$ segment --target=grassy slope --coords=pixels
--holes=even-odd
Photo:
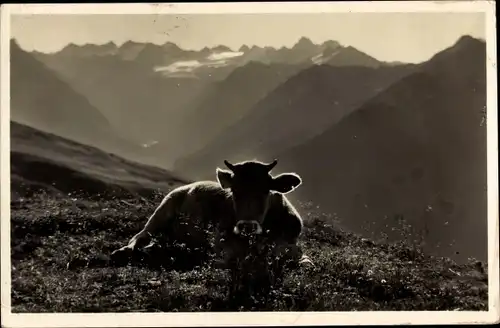
[[[13,312],[98,312],[121,311],[197,311],[260,310],[338,310],[487,310],[487,278],[475,264],[458,266],[450,260],[427,257],[411,246],[376,243],[341,230],[329,217],[304,205],[298,206],[304,216],[307,228],[300,241],[316,263],[316,268],[303,268],[288,274],[282,287],[275,291],[267,304],[246,303],[243,308],[225,298],[228,282],[227,273],[213,268],[210,263],[192,268],[180,262],[190,251],[185,249],[176,253],[178,257],[168,269],[147,258],[132,265],[118,267],[108,265],[108,254],[123,244],[140,229],[163,195],[152,191],[158,186],[151,182],[163,175],[167,179],[173,179],[168,173],[122,161],[91,148],[68,142],[62,139],[28,130],[13,130],[13,149],[17,149],[18,155],[11,165],[19,176],[11,182],[18,195],[12,201],[11,233],[12,275],[12,300]],[[75,184],[51,185],[51,175],[37,174],[36,186],[41,186],[43,190],[32,190],[29,198],[23,197],[21,182],[33,187],[27,166],[36,171],[42,163],[58,172],[60,181],[71,181],[75,172],[84,173],[80,181],[87,181],[88,192],[79,196],[66,193]],[[129,183],[108,197],[95,197],[96,186],[121,185],[125,175],[129,180],[143,183],[150,187],[151,193],[133,193]],[[166,182],[160,189],[166,191],[180,181],[170,184]],[[39,159],[38,163],[27,159],[36,154]],[[114,174],[96,173],[98,168]],[[52,154],[43,158],[42,154]]]
[[[143,195],[149,195],[155,190],[166,190],[176,184],[182,183],[183,179],[178,179],[168,172],[158,168],[135,163],[92,147],[87,146],[13,122],[11,122],[11,170],[12,190],[14,196],[27,195],[41,188],[45,191],[71,193],[79,192],[90,196],[100,193],[99,197],[110,196],[114,194]]]

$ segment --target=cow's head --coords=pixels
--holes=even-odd
[[[291,173],[284,173],[275,177],[271,176],[270,171],[277,165],[277,159],[269,164],[253,161],[249,161],[236,164],[232,164],[225,160],[224,163],[230,171],[217,168],[217,178],[219,183],[222,188],[231,190],[233,205],[236,215],[236,223],[233,230],[234,234],[239,234],[243,232],[254,234],[258,234],[262,233],[262,223],[267,213],[271,193],[275,192],[283,194],[289,193],[301,184],[301,179],[297,174]]]

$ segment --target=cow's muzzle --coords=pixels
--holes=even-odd
[[[257,221],[253,220],[239,220],[234,227],[233,232],[237,235],[244,234],[246,235],[261,234],[263,230],[262,229],[261,225]]]

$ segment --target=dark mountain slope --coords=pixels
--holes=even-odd
[[[121,139],[113,130],[108,120],[102,115],[100,111],[91,105],[84,96],[76,92],[66,83],[60,79],[50,70],[28,53],[24,52],[15,42],[11,42],[11,120],[18,122],[77,141],[99,147],[122,147],[122,150],[132,150],[133,146]]]
[[[329,65],[336,66],[359,66],[377,68],[375,67],[380,67],[383,63],[365,53],[358,50],[351,46],[347,46],[336,51],[334,49],[331,53],[328,59],[325,63]]]
[[[461,259],[471,255],[485,260],[487,247],[486,186],[486,127],[482,119],[486,104],[485,77],[485,43],[465,36],[452,47],[440,53],[423,65],[419,71],[405,78],[377,96],[337,124],[310,141],[279,154],[281,168],[295,170],[304,178],[304,185],[296,191],[299,197],[319,203],[325,211],[337,213],[350,228],[359,229],[363,221],[374,223],[370,230],[378,232],[384,231],[386,223],[391,230],[395,216],[402,216],[419,231],[427,230],[426,240],[433,251],[456,255]]]
[[[218,83],[196,102],[197,106],[189,110],[189,115],[182,125],[185,130],[190,132],[183,137],[184,156],[191,152],[195,152],[203,147],[215,137],[231,125],[247,115],[255,104],[265,97],[277,87],[306,66],[301,65],[267,64],[252,62],[242,67],[238,68],[223,81]]]

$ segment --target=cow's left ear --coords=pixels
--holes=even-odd
[[[220,185],[223,189],[227,189],[231,188],[232,182],[232,173],[229,171],[218,168],[216,169],[217,179]]]
[[[280,193],[284,194],[288,193],[292,191],[299,186],[302,182],[300,176],[294,173],[285,173],[277,176],[273,178],[272,187],[271,189]]]

